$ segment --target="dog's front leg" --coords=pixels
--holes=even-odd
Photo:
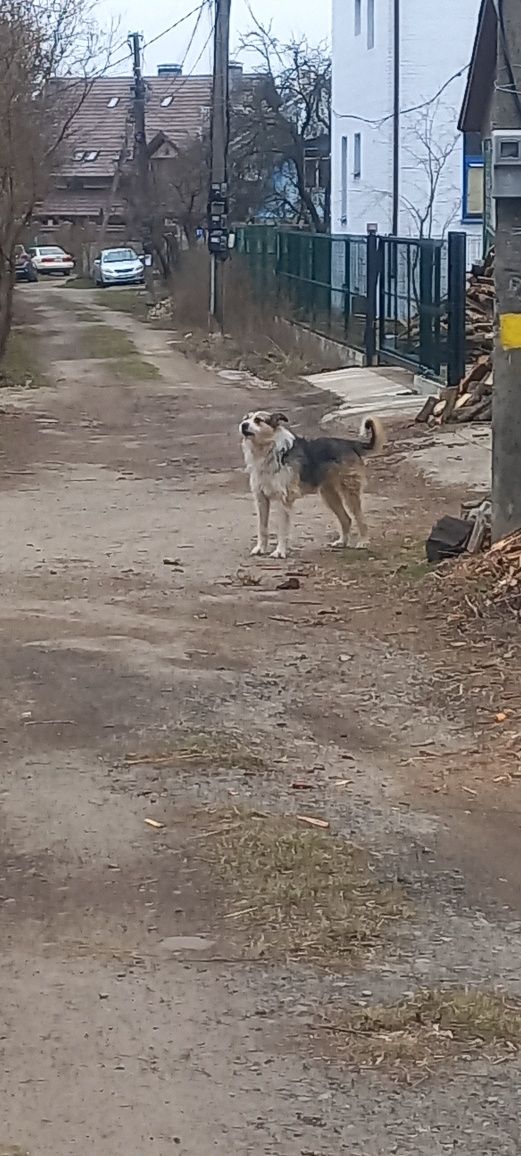
[[[278,539],[276,549],[272,552],[272,557],[277,558],[286,558],[288,552],[290,531],[291,517],[291,504],[282,502],[280,506],[278,533]]]
[[[257,543],[251,552],[253,556],[266,554],[268,547],[268,532],[270,508],[270,502],[264,493],[258,491],[255,495],[255,500],[257,509],[258,529],[258,534]]]

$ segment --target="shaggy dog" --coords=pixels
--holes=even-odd
[[[340,536],[333,544],[337,549],[351,545],[361,548],[368,544],[367,530],[362,511],[362,500],[365,477],[365,457],[381,449],[385,441],[382,423],[376,417],[367,417],[362,420],[359,439],[321,438],[309,440],[295,435],[288,427],[288,419],[284,414],[259,411],[248,414],[240,424],[244,457],[257,510],[258,524],[258,540],[251,554],[260,555],[267,553],[269,518],[271,501],[280,505],[280,519],[277,545],[271,556],[285,559],[288,549],[292,505],[299,498],[317,492],[339,521]],[[358,537],[351,544],[349,535],[354,522]]]

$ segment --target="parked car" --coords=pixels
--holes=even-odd
[[[106,286],[110,284],[144,284],[144,269],[143,260],[131,247],[122,247],[102,250],[94,262],[93,271],[93,278],[97,286]]]
[[[30,255],[22,244],[18,244],[15,248],[15,272],[17,281],[34,282],[38,281],[38,275]]]
[[[38,272],[44,274],[52,274],[54,273],[64,275],[70,274],[74,269],[75,262],[73,257],[65,251],[62,247],[50,245],[48,246],[33,246],[29,247],[29,251],[33,264]]]

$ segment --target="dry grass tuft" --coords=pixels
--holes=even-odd
[[[137,353],[136,347],[127,334],[118,329],[102,323],[96,323],[81,327],[78,331],[78,337],[83,357],[106,359],[115,358],[134,357]]]
[[[10,387],[39,388],[49,383],[42,369],[41,361],[38,356],[38,345],[34,330],[29,326],[15,326],[11,331],[8,341],[6,352],[0,363],[0,387]]]
[[[265,771],[269,769],[265,759],[257,750],[246,744],[233,732],[197,733],[182,732],[173,744],[169,744],[168,749],[150,753],[133,753],[128,755],[126,760],[129,765],[140,765],[145,764],[163,766],[197,767],[210,771],[228,770],[235,769],[249,771]]]
[[[465,988],[453,990],[421,990],[397,1003],[362,1010],[358,1008],[334,1022],[315,1025],[317,1029],[334,1033],[342,1041],[342,1054],[351,1062],[360,1067],[378,1067],[406,1078],[413,1069],[428,1071],[448,1060],[485,1058],[495,1060],[516,1057],[521,1043],[521,1003],[499,991],[472,990]]]
[[[306,828],[293,818],[246,813],[237,810],[218,817],[222,826],[214,825],[213,837],[205,844],[212,868],[230,889],[235,901],[232,913],[227,916],[247,939],[247,955],[314,960],[323,964],[344,964],[360,957],[370,956],[389,936],[397,921],[407,914],[402,893],[378,882],[369,856],[334,834]]]

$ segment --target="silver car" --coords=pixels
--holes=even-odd
[[[118,284],[142,284],[144,280],[144,270],[143,261],[132,248],[103,249],[94,262],[93,271],[93,277],[96,285],[103,286]]]

